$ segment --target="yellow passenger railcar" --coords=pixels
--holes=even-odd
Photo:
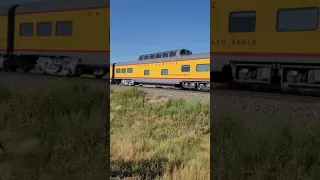
[[[17,8],[16,12],[15,27],[15,34],[17,34],[14,44],[16,53],[22,53],[31,51],[64,52],[108,52],[110,49],[108,36],[109,32],[109,26],[110,20],[109,16],[110,12],[108,7],[91,5],[84,8],[78,4],[73,6],[68,9],[62,9],[60,6],[59,10],[50,6],[43,7],[43,4],[35,5],[31,4],[28,6],[22,6]],[[87,62],[93,64],[97,63],[101,63],[93,59]],[[63,5],[66,6],[66,1]]]
[[[35,67],[45,73],[56,74],[79,75],[83,73],[95,74],[99,78],[109,71],[110,52],[110,1],[106,0],[79,1],[75,0],[67,1],[59,0],[57,1],[51,1],[17,5],[10,7],[8,11],[9,21],[8,26],[4,24],[10,31],[8,38],[8,44],[6,49],[10,58],[7,64],[11,63],[11,66],[18,66],[26,72]]]
[[[278,85],[280,87],[318,87],[320,82],[320,51],[317,45],[320,40],[319,19],[319,1],[315,0],[293,1],[288,0],[276,1],[262,1],[246,0],[242,1],[230,0],[211,0],[211,68],[213,71],[213,81],[228,82],[235,82],[253,84]]]
[[[210,62],[209,53],[203,54],[192,55],[190,50],[181,49],[168,52],[164,52],[147,55],[142,55],[150,58],[145,59],[141,59],[138,61],[115,63],[110,71],[111,72],[110,76],[113,83],[120,83],[126,85],[144,84],[163,85],[168,85],[179,86],[184,88],[191,89],[208,90],[210,87]],[[190,53],[184,53],[189,51]]]

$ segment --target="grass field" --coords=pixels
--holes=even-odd
[[[0,87],[0,179],[29,179],[52,180],[59,179],[63,180],[72,179],[108,179],[108,162],[109,156],[105,143],[107,137],[104,128],[109,115],[107,110],[109,106],[106,100],[108,93],[98,88],[92,89],[84,85],[67,83],[62,87],[54,85],[31,92],[19,93]],[[210,113],[209,104],[179,99],[172,99],[160,98],[156,94],[150,95],[136,89],[115,92],[111,91],[110,121],[111,125],[111,169],[114,175],[122,175],[127,177],[169,179],[209,179],[210,171],[210,128]],[[284,180],[288,179],[305,180],[320,179],[320,121],[296,121],[276,119],[244,118],[229,112],[218,112],[211,112],[214,117],[211,121],[212,144],[211,149],[212,174],[216,180],[238,179],[259,180]]]
[[[64,87],[60,87],[54,84],[45,88],[28,93],[19,94],[1,87],[0,88],[0,179],[14,180],[16,179],[25,180],[29,179],[50,180],[58,179],[62,180],[75,179],[108,179],[108,166],[109,154],[106,148],[106,139],[105,128],[106,120],[109,116],[106,92],[90,89],[83,85],[68,83]]]
[[[159,98],[155,93],[154,95],[146,94],[142,91],[135,89],[130,89],[117,92],[111,92],[111,169],[116,175],[120,175],[134,177],[138,179],[154,178],[159,179],[184,179],[186,180],[209,179],[210,175],[210,136],[209,132],[210,120],[210,113],[209,104],[203,104],[199,102],[186,101],[182,99],[169,99]]]
[[[213,179],[222,180],[228,179],[251,180],[313,180],[320,179],[320,125],[319,121],[310,121],[308,122],[272,119],[247,119],[237,118],[231,114],[229,115],[218,115],[211,121],[214,134],[212,140],[211,149],[213,170],[212,171]]]

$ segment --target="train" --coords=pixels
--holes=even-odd
[[[171,86],[184,89],[206,91],[210,90],[210,53],[193,54],[189,49],[180,49],[176,50],[173,50],[153,53],[140,55],[137,60],[124,62],[111,63],[110,70],[110,84],[119,84],[128,86],[143,85],[154,85],[159,87],[166,86]]]
[[[78,76],[84,74],[93,74],[97,79],[109,73],[111,83],[127,85],[146,84],[179,86],[188,89],[209,89],[211,84],[216,82],[221,83],[237,84],[254,86],[275,87],[285,90],[292,87],[309,88],[320,88],[320,51],[316,45],[320,41],[319,18],[319,8],[317,0],[292,1],[287,0],[256,3],[252,0],[237,1],[233,0],[211,0],[210,9],[210,53],[194,54],[189,50],[183,49],[152,53],[141,55],[137,60],[110,64],[110,1],[104,0],[80,0],[57,0],[15,5],[0,8],[0,25],[5,28],[0,28],[0,70],[13,71],[20,69],[27,73],[34,68],[45,74]]]
[[[278,88],[284,91],[293,88],[308,88],[315,89],[320,87],[320,50],[317,45],[320,41],[319,18],[319,0],[300,0],[296,1],[286,0],[278,1],[274,0],[268,1],[263,1],[245,0],[241,1],[233,0],[211,0],[211,23],[210,31],[211,41],[210,45],[211,79],[212,82],[226,83],[259,87]]]
[[[97,78],[101,78],[109,72],[110,66],[110,0],[58,0],[54,1],[47,1],[23,4],[17,4],[7,7],[0,8],[0,45],[0,70],[5,71],[15,71],[19,69],[26,73],[33,69],[45,74],[65,76],[79,76],[85,74],[89,74],[93,75]]]
[[[172,51],[142,55],[135,61],[120,63],[114,63],[110,69],[110,82],[118,84],[131,85],[139,84],[172,85],[190,89],[206,89],[210,88],[210,84],[220,83],[225,83],[231,85],[245,85],[257,88],[261,87],[266,88],[275,88],[285,91],[292,88],[320,88],[320,51],[316,45],[320,41],[319,18],[319,4],[317,0],[292,1],[289,0],[261,2],[257,3],[253,0],[235,1],[237,0],[211,0],[210,7],[210,53],[193,55],[187,53],[183,55],[176,54],[171,57],[168,55]],[[183,73],[182,66],[189,61],[193,72],[187,73]],[[207,72],[196,72],[198,64],[205,64]],[[173,74],[168,75],[168,71]],[[184,48],[183,51],[189,51]],[[207,68],[208,64],[211,68]]]

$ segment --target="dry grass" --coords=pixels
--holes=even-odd
[[[135,89],[131,89],[118,92],[111,92],[111,170],[115,175],[132,176],[138,179],[152,178],[161,179],[209,179],[210,175],[210,136],[208,131],[210,120],[209,104],[203,104],[199,102],[190,102],[180,99],[170,99],[158,98],[154,95],[148,98],[143,91]]]
[[[264,120],[252,118],[253,119],[241,119],[237,118],[231,114],[227,116],[217,115],[211,122],[212,131],[216,133],[212,137],[211,149],[213,170],[212,171],[213,179],[222,180],[236,179],[243,180],[311,180],[320,179],[320,122],[316,121],[303,122],[301,121],[282,120],[272,119]]]
[[[106,92],[89,88],[83,85],[65,83],[65,87],[49,86],[34,92],[22,93],[16,93],[0,87],[0,179],[38,179],[42,180],[69,179],[108,179],[108,162],[109,157],[105,143],[107,137],[104,132],[106,121],[109,117]],[[208,131],[210,115],[209,104],[205,104],[177,99],[168,99],[154,95],[148,97],[141,91],[134,89],[118,92],[111,92],[111,169],[117,175],[132,176],[140,179],[148,177],[160,179],[209,179],[210,171],[210,139]],[[314,121],[297,121],[270,119],[266,120],[258,119],[244,119],[231,114],[227,116],[214,111],[214,117],[211,122],[212,131],[211,146],[212,173],[213,179],[224,180],[234,179],[247,180],[284,180],[288,179],[305,180],[320,179],[320,122]]]
[[[0,137],[1,149],[5,152],[5,156],[0,153],[0,179],[31,179],[50,180],[57,179],[61,180],[66,179],[108,179],[108,154],[106,151],[106,143],[105,124],[109,115],[106,110],[109,107],[106,99],[106,92],[91,89],[83,85],[69,84],[62,88],[56,85],[52,85],[42,89],[21,95],[16,94],[0,87]]]

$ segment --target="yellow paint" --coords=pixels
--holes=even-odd
[[[5,50],[7,47],[7,21],[8,17],[6,16],[0,16],[0,24],[2,27],[0,29],[0,50]]]
[[[284,53],[319,53],[320,51],[318,45],[320,41],[320,31],[288,32],[277,32],[276,27],[277,10],[280,8],[314,7],[319,7],[319,0],[272,0],[268,1],[246,0],[241,1],[237,0],[211,0],[211,42],[211,52],[245,52]],[[257,16],[256,23],[256,31],[251,33],[229,33],[229,13],[233,11],[256,11]],[[256,43],[255,45],[250,45],[247,43],[244,45],[232,45],[231,40],[237,40],[249,42],[255,39]],[[213,42],[217,42],[217,40],[226,40],[226,45],[218,44],[212,44]]]
[[[116,69],[115,72],[115,78],[163,78],[174,79],[181,78],[179,79],[188,78],[194,78],[205,79],[209,80],[210,78],[210,71],[198,72],[196,70],[196,65],[199,64],[210,64],[210,58],[208,57],[209,58],[194,60],[186,60],[167,62],[154,63],[142,64],[118,65],[116,64],[115,68],[120,69],[120,73],[116,73]],[[182,65],[190,65],[190,72],[181,72],[181,69]],[[121,68],[133,68],[133,73],[121,73]],[[161,70],[164,69],[168,69],[168,75],[161,75]],[[150,75],[144,75],[144,70],[150,70]],[[110,77],[112,77],[112,67],[110,67]]]
[[[57,12],[40,13],[30,14],[16,14],[15,31],[15,49],[29,49],[58,50],[65,50],[108,51],[110,50],[110,41],[109,37],[110,33],[110,8],[101,8],[99,9],[77,10],[73,11]],[[55,21],[69,21],[73,21],[73,36],[55,36]],[[37,23],[39,22],[53,22],[52,27],[52,35],[48,37],[39,37],[36,35]],[[33,21],[34,25],[34,36],[30,37],[19,37],[19,23],[28,23]]]

